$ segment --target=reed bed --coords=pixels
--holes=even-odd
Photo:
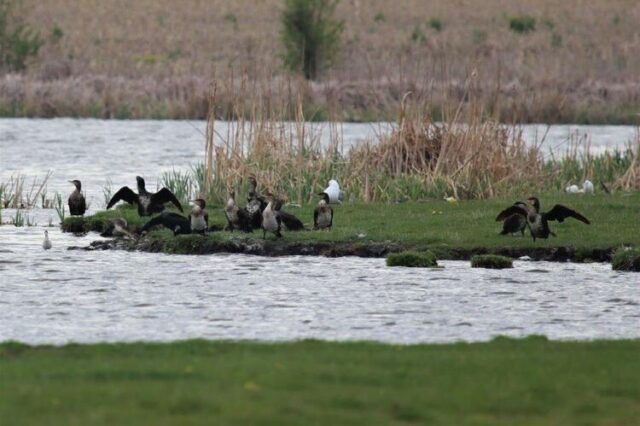
[[[479,101],[474,108],[463,108],[462,104],[448,113],[446,121],[434,121],[429,112],[433,109],[428,103],[405,96],[400,106],[397,121],[389,132],[380,132],[377,139],[343,150],[339,123],[331,123],[329,142],[322,144],[313,124],[306,122],[304,100],[299,95],[294,103],[286,102],[275,105],[267,98],[247,106],[243,90],[238,92],[237,102],[227,107],[236,110],[238,121],[224,136],[215,131],[216,92],[213,87],[210,94],[210,108],[205,147],[205,161],[192,172],[191,188],[208,199],[223,202],[230,187],[240,195],[246,187],[246,178],[255,175],[264,193],[268,190],[295,204],[311,203],[330,179],[338,179],[349,200],[380,202],[394,202],[451,197],[458,199],[481,199],[493,197],[518,196],[564,189],[567,183],[589,179],[612,190],[640,189],[639,170],[640,136],[630,143],[626,151],[591,155],[587,139],[575,139],[561,157],[545,157],[541,145],[526,145],[519,127],[506,125],[486,119]],[[295,120],[285,121],[290,111],[294,111]],[[473,86],[475,76],[468,80],[469,91]],[[174,181],[186,182],[185,176]]]
[[[51,200],[46,197],[46,189],[47,183],[53,172],[48,170],[43,178],[34,177],[29,185],[26,181],[26,176],[19,174],[10,177],[8,182],[0,182],[0,203],[5,208],[26,209],[35,207],[39,198],[41,199],[42,207],[47,209],[53,204]]]

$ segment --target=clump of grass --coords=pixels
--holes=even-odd
[[[48,171],[42,179],[34,177],[29,187],[26,183],[26,176],[20,174],[10,177],[8,182],[0,183],[0,200],[5,208],[11,208],[22,209],[35,207],[38,200],[42,194],[46,194],[46,188],[48,180],[52,175],[52,171]]]
[[[417,252],[415,251],[405,251],[405,252],[389,254],[386,258],[386,265],[392,267],[396,266],[413,267],[420,267],[424,268],[429,267],[434,267],[438,266],[435,254],[430,251]]]
[[[640,249],[638,248],[621,247],[615,251],[612,257],[612,270],[627,271],[640,272]]]
[[[182,172],[174,169],[170,172],[164,172],[161,177],[161,185],[172,191],[176,198],[182,202],[187,202],[190,200],[194,199],[199,187],[197,183],[194,179],[195,174],[188,171]]]
[[[534,17],[527,15],[521,15],[517,16],[514,16],[509,19],[509,26],[510,30],[520,34],[526,34],[535,30],[536,23],[536,19]]]
[[[512,268],[513,264],[512,259],[504,256],[496,255],[476,255],[471,258],[471,267],[474,268],[501,269]]]
[[[424,43],[428,40],[422,29],[420,25],[415,25],[410,36],[411,41],[415,43]]]
[[[437,32],[441,32],[443,28],[443,24],[441,20],[437,18],[432,18],[429,20],[429,24],[430,28],[431,28]]]
[[[104,201],[104,206],[106,207],[111,199],[113,195],[113,183],[111,179],[107,179],[106,183],[102,188],[103,197]]]
[[[54,197],[54,209],[55,209],[59,219],[60,223],[64,222],[65,218],[65,206],[63,198],[61,194],[57,192],[56,193]]]
[[[377,12],[373,19],[375,23],[382,23],[386,21],[386,17],[384,13],[380,12]]]
[[[23,226],[31,227],[37,225],[35,221],[29,215],[25,213],[21,209],[17,209],[15,215],[11,220],[10,223],[16,227],[25,227]]]

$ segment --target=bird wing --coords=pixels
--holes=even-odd
[[[151,196],[151,204],[157,204],[161,205],[170,202],[174,204],[182,213],[183,209],[180,203],[175,196],[170,190],[166,188],[162,188],[161,190]]]
[[[147,231],[155,226],[161,225],[173,231],[179,226],[181,231],[188,233],[190,232],[190,220],[183,216],[179,214],[171,212],[165,212],[149,220],[143,227],[141,231],[143,232]]]
[[[282,211],[280,211],[278,216],[280,217],[282,222],[283,222],[287,229],[293,231],[305,229],[303,223],[296,217],[292,214]]]
[[[106,208],[108,209],[121,200],[125,201],[130,204],[137,204],[139,201],[138,195],[128,187],[126,186],[119,189],[113,196],[109,202]]]
[[[527,217],[529,212],[528,213],[527,209],[521,206],[517,205],[513,205],[509,207],[500,212],[496,218],[496,221],[503,221],[510,216],[514,214],[519,214],[524,216]]]
[[[556,220],[559,222],[563,222],[565,218],[572,217],[586,224],[590,224],[590,221],[585,217],[579,213],[565,206],[558,204],[556,204],[551,210],[543,214],[543,217],[547,220],[551,221]]]

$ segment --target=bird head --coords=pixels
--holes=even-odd
[[[323,200],[328,204],[330,203],[330,199],[329,195],[325,192],[321,192],[317,194],[320,195],[321,200]]]
[[[146,188],[145,187],[145,182],[143,178],[139,176],[136,176],[136,178],[138,190]]]
[[[192,203],[197,206],[204,210],[206,203],[204,199],[200,198],[194,200],[192,200]]]
[[[537,212],[539,210],[540,204],[539,199],[536,197],[529,197],[527,200],[534,208]]]
[[[69,182],[73,184],[78,191],[82,190],[81,189],[81,182],[78,180],[70,180]]]

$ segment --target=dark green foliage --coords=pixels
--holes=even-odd
[[[413,30],[411,34],[411,41],[415,42],[416,43],[425,43],[427,39],[422,29],[419,25],[416,25]]]
[[[527,15],[521,15],[509,18],[509,26],[510,30],[520,34],[525,34],[535,30],[536,20],[534,17]]]
[[[56,24],[55,24],[52,29],[51,33],[51,37],[54,42],[56,42],[62,39],[64,35],[64,33],[62,29]]]
[[[295,72],[301,71],[307,79],[317,79],[324,68],[331,66],[338,52],[340,40],[344,25],[343,21],[336,20],[333,16],[339,0],[285,0],[285,6],[281,17],[282,27],[281,38],[285,48],[284,62],[289,69]]]
[[[551,41],[550,43],[552,47],[557,48],[562,46],[563,41],[562,36],[554,32],[551,36]]]
[[[379,23],[385,22],[386,21],[386,17],[383,12],[378,12],[374,17],[374,22]]]
[[[616,250],[612,258],[612,269],[617,270],[623,271],[627,271],[640,272],[640,248],[633,248],[623,247]]]
[[[437,266],[436,257],[432,251],[417,252],[408,251],[404,252],[391,254],[386,257],[386,264],[391,267],[395,266],[416,267],[433,267]]]
[[[471,267],[476,268],[499,269],[512,268],[513,266],[512,259],[504,256],[494,255],[476,255],[471,258]]]
[[[227,12],[223,17],[224,21],[232,25],[235,31],[238,29],[238,22],[237,18],[235,14],[231,12]]]
[[[429,26],[434,30],[437,32],[441,32],[443,28],[443,25],[441,20],[437,18],[431,18],[429,21]]]
[[[30,28],[24,21],[19,13],[20,0],[0,0],[0,70],[5,71],[22,71],[26,68],[28,58],[37,56],[39,49],[44,43],[38,32]]]

